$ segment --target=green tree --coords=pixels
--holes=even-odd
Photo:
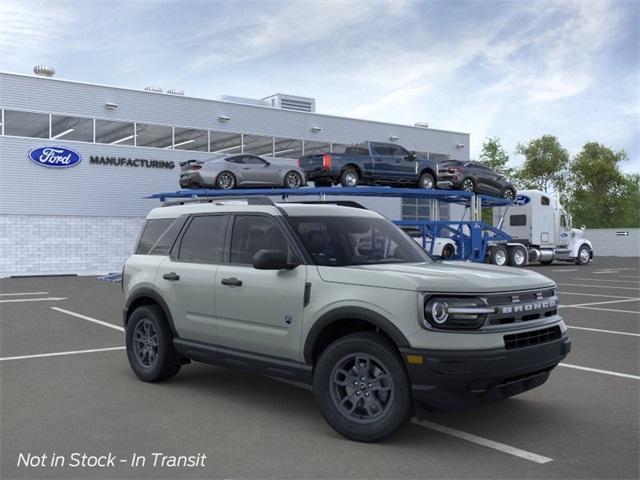
[[[525,160],[522,166],[516,173],[516,179],[519,187],[539,189],[547,193],[551,190],[560,191],[565,187],[567,170],[569,162],[569,152],[563,148],[556,137],[552,135],[544,135],[539,138],[531,140],[525,144],[517,144],[516,153],[524,155]]]
[[[639,175],[625,175],[621,172],[619,163],[628,160],[627,154],[623,150],[617,151],[596,142],[587,142],[571,162],[568,179],[569,191],[568,209],[572,214],[576,225],[584,224],[592,228],[636,227],[640,225],[639,211],[640,207],[640,194],[638,190]]]
[[[502,175],[509,177],[513,174],[514,169],[508,166],[507,165],[510,159],[497,137],[493,137],[489,138],[486,138],[483,144],[481,153],[479,157],[479,161]]]

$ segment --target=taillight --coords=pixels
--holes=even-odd
[[[322,158],[323,164],[322,163],[323,170],[329,170],[331,167],[331,161],[332,159],[330,154],[324,154]]]
[[[460,168],[456,167],[453,167],[448,169],[449,173],[456,173],[460,171]]]
[[[297,165],[300,169],[301,165],[301,159],[297,159]]]

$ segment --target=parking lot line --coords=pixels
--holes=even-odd
[[[559,363],[559,366],[574,369],[603,374],[620,377],[633,379],[636,380],[640,380],[640,376],[611,371],[598,369],[570,364],[563,363]]]
[[[596,271],[592,273],[594,274],[606,274],[619,273],[619,271],[617,270],[607,270],[603,271]]]
[[[563,304],[558,306],[558,308],[574,308],[586,306],[602,305],[606,304],[619,303],[627,302],[636,301],[640,300],[640,297],[632,298],[634,297],[626,299],[621,299],[605,301],[593,302],[580,304],[568,305]],[[56,307],[51,307],[54,308]]]
[[[501,443],[442,425],[428,421],[413,419],[412,423],[458,438],[483,446],[540,464],[544,464],[553,461],[553,459]]]
[[[601,282],[622,283],[640,283],[640,281],[626,280],[619,280],[603,279],[599,278],[596,280]],[[578,277],[573,277],[573,280],[586,280],[591,281],[594,279],[590,278]]]
[[[47,295],[50,293],[48,292],[20,292],[16,293],[0,293],[0,296],[17,296],[36,295]]]
[[[53,310],[72,316],[91,322],[97,324],[110,328],[120,331],[124,331],[123,327],[116,325],[100,320],[90,317],[74,312],[57,307],[49,307]]]
[[[57,352],[41,354],[25,355],[21,356],[3,357],[0,358],[0,361],[8,361],[17,360],[38,358],[49,357],[62,356],[82,354],[91,353],[111,351],[119,350],[123,350],[127,347],[121,346],[117,347],[112,347],[96,349],[79,350],[73,351]]]
[[[632,310],[627,310],[613,309],[596,307],[588,306],[575,306],[572,308],[583,309],[601,311],[611,312],[618,313],[634,314],[640,316],[640,312]]]
[[[553,459],[530,452],[482,437],[429,421],[414,418],[410,422],[416,425],[436,431],[483,446],[534,462],[542,464],[553,461]],[[308,391],[313,391],[312,386],[299,382],[268,376],[268,378],[300,388],[304,389]]]
[[[630,278],[637,279],[640,278],[636,275],[633,276],[629,275],[619,275],[619,277],[624,278]]]
[[[14,299],[4,299],[0,300],[0,303],[12,303],[24,302],[47,301],[56,301],[67,300],[67,297],[42,297],[44,298]]]
[[[624,299],[632,299],[636,297],[621,296],[613,295],[595,294],[589,293],[573,292],[559,291],[556,293],[560,294],[569,295],[585,296],[594,297],[617,298]]]
[[[579,269],[556,269],[551,271],[555,272],[568,272],[579,271]]]
[[[600,329],[573,326],[567,325],[567,327],[573,329],[589,331],[613,334],[632,336],[640,337],[640,334],[637,333],[625,332],[616,331]]]
[[[640,289],[640,287],[625,287],[605,285],[593,285],[585,284],[563,283],[557,283],[557,285],[568,286],[586,287],[593,288],[619,289],[629,290],[633,290],[636,291]]]

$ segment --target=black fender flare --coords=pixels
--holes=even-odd
[[[398,347],[410,347],[408,340],[400,330],[393,323],[383,316],[376,312],[362,307],[339,307],[322,315],[314,324],[310,330],[306,338],[303,350],[303,355],[305,362],[310,365],[313,364],[313,352],[315,344],[317,340],[326,327],[335,322],[342,320],[361,320],[369,323],[375,326],[387,334]]]
[[[166,302],[157,291],[149,287],[141,287],[134,290],[128,297],[125,303],[123,311],[123,326],[126,328],[127,323],[130,313],[131,306],[138,300],[142,298],[149,298],[159,305],[163,312],[168,323],[174,338],[180,338],[177,334],[171,312]]]

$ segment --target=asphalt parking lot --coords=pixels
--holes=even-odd
[[[432,415],[426,422],[413,422],[387,441],[377,444],[362,444],[343,439],[323,421],[309,389],[273,379],[200,364],[186,365],[175,379],[165,384],[144,384],[130,372],[122,345],[120,285],[86,277],[18,278],[0,280],[0,478],[496,478],[638,478],[640,444],[640,258],[599,258],[584,268],[569,264],[531,267],[557,281],[562,311],[573,341],[573,351],[544,386],[500,403],[462,412]],[[48,467],[55,455],[68,457],[74,452],[103,456],[111,452],[120,459],[113,467]],[[181,467],[152,467],[153,452],[171,455],[206,455],[205,466]],[[32,463],[37,463],[36,455],[48,454],[43,466],[18,466],[19,455],[32,453]],[[131,466],[132,454],[148,458],[145,466]]]

